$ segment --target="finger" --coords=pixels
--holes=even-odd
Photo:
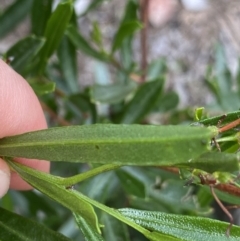
[[[0,157],[0,198],[5,195],[8,190],[8,188],[10,184],[10,171],[8,166]]]
[[[48,128],[47,127],[46,121],[41,107],[37,97],[27,82],[4,62],[0,60],[0,138],[13,135],[20,134],[26,132]],[[22,163],[37,169],[45,172],[49,171],[49,162],[36,160],[29,160],[21,158],[17,158],[16,160]],[[30,187],[27,183],[22,180],[16,173],[12,173],[11,178],[10,187],[16,189],[29,189]]]

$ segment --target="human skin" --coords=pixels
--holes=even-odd
[[[26,132],[38,130],[47,128],[47,124],[40,104],[38,99],[26,80],[25,80],[4,62],[0,59],[0,138],[24,133]],[[9,168],[5,161],[0,158],[0,198],[5,195],[9,188],[20,190],[28,190],[32,188],[29,184],[22,180],[18,174],[14,172],[10,172]],[[31,167],[45,172],[49,172],[50,166],[49,162],[45,161],[20,158],[16,158],[15,160]]]

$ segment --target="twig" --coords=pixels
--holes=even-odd
[[[56,120],[56,122],[63,126],[69,126],[70,124],[69,122],[60,117],[51,109],[43,102],[42,101],[40,102],[43,109],[45,111],[55,120]]]
[[[146,78],[147,60],[147,39],[148,21],[148,12],[149,0],[142,0],[140,8],[141,20],[143,24],[143,27],[141,31],[141,49],[142,53],[141,62],[141,66],[142,76],[141,81],[142,83],[145,82]]]
[[[225,183],[218,183],[220,184],[215,184],[214,187],[215,188],[223,192],[225,192],[235,196],[240,197],[240,188],[234,185]],[[175,167],[171,167],[159,166],[161,167],[157,167],[163,170],[165,170],[179,175],[179,169]],[[192,182],[187,182],[187,183],[186,185],[192,184],[190,183]],[[205,184],[203,183],[202,183],[203,185]]]
[[[229,237],[230,235],[230,231],[232,227],[234,220],[232,215],[231,214],[219,199],[215,193],[213,185],[211,185],[209,186],[212,194],[215,200],[218,204],[219,206],[222,210],[229,218],[230,222],[229,221],[229,225],[226,231],[226,236]]]

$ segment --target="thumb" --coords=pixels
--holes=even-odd
[[[0,157],[0,198],[4,196],[7,192],[10,184],[10,171],[8,166]]]

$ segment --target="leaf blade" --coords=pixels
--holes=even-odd
[[[59,233],[53,231],[40,224],[16,214],[8,211],[0,207],[0,211],[1,215],[0,216],[1,240],[16,241],[21,241],[32,240],[33,236],[35,240],[36,236],[38,241],[70,241],[70,239],[66,237]]]
[[[186,216],[170,214],[162,213],[151,211],[144,211],[125,208],[123,209],[119,209],[119,212],[126,217],[127,217],[143,227],[156,232],[170,235],[180,239],[180,240],[193,241],[200,241],[204,240],[215,241],[216,239],[220,241],[232,240],[238,240],[240,236],[240,227],[235,226],[231,229],[231,233],[230,237],[226,237],[225,231],[229,224],[222,222],[206,218],[198,217]]]
[[[18,157],[33,158],[43,160],[81,162],[122,164],[133,165],[176,165],[179,163],[187,163],[189,159],[194,158],[208,151],[208,143],[217,129],[199,127],[179,126],[115,125],[108,124],[99,125],[77,126],[54,128],[24,134],[13,137],[4,138],[0,140],[0,156]]]

